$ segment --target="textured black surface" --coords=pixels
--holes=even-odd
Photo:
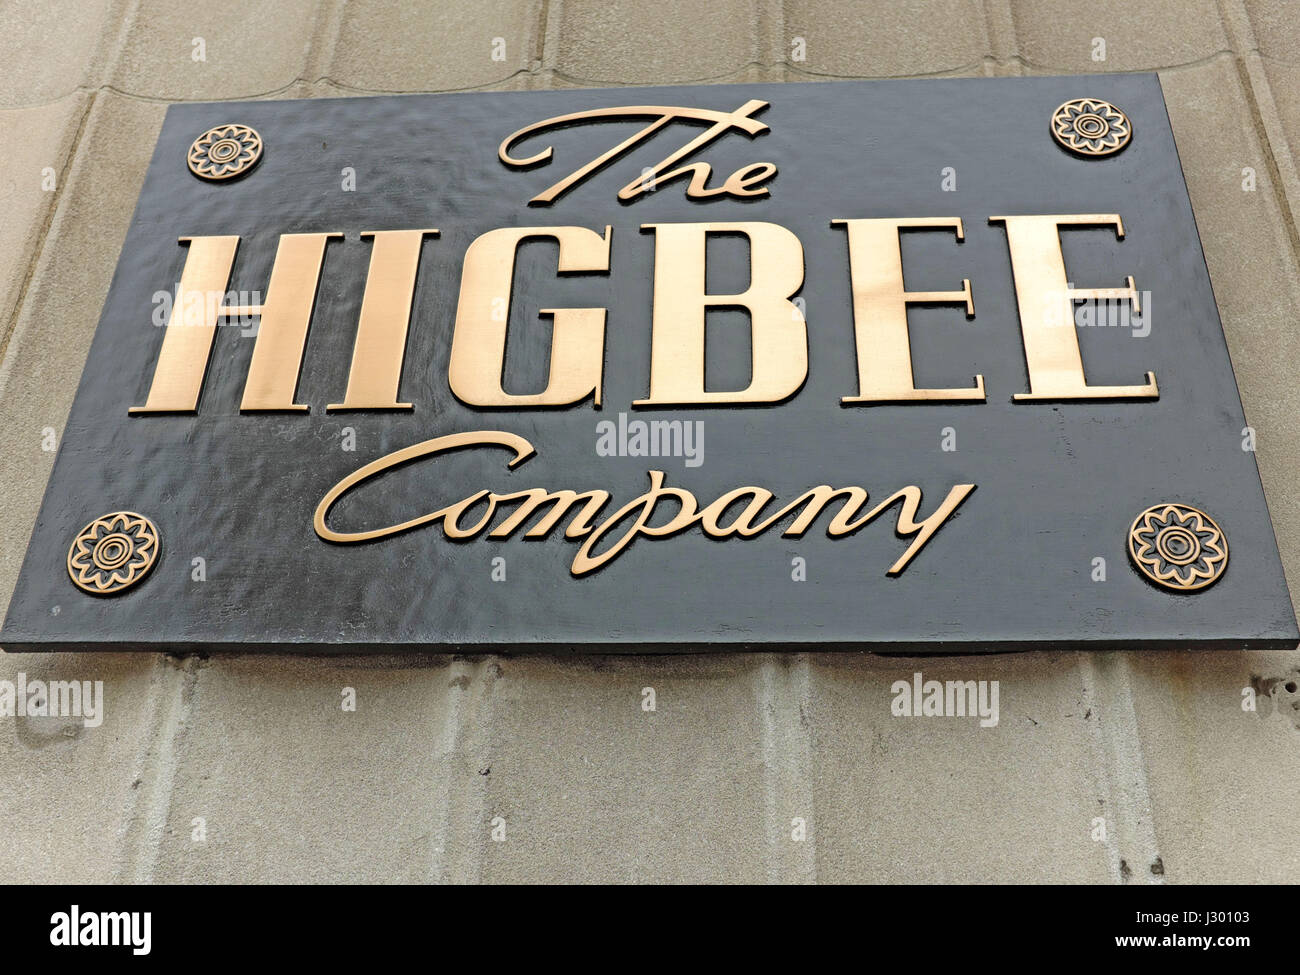
[[[1242,409],[1157,79],[1150,75],[595,90],[179,105],[169,111],[105,307],[0,641],[5,649],[386,648],[677,650],[793,646],[946,652],[1045,647],[1294,647],[1298,633],[1253,455],[1241,449]],[[884,573],[905,548],[888,514],[848,539],[828,540],[820,526],[802,539],[710,540],[696,529],[668,540],[641,540],[591,577],[570,577],[575,544],[564,539],[448,542],[437,525],[366,545],[331,546],[314,535],[310,518],[321,496],[348,471],[430,436],[497,428],[531,439],[539,453],[510,473],[499,449],[416,463],[339,503],[330,524],[349,531],[413,517],[482,488],[607,488],[619,505],[644,491],[650,466],[707,502],[735,485],[760,484],[785,500],[818,483],[864,485],[877,499],[913,482],[926,491],[926,513],[959,481],[979,487],[898,579]],[[803,390],[782,405],[639,412],[641,418],[703,419],[705,461],[596,456],[596,427],[648,393],[653,241],[642,222],[766,220],[792,229],[805,247],[810,372]],[[252,340],[220,328],[198,416],[127,416],[146,396],[163,330],[151,325],[152,295],[177,281],[186,255],[180,235],[242,235],[231,289],[264,289],[280,232],[344,231],[347,239],[329,244],[298,392],[311,414],[238,414]],[[474,237],[495,226],[613,225],[612,273],[556,277],[554,244],[527,244],[518,258],[506,388],[526,392],[545,385],[549,331],[539,307],[608,306],[603,408],[480,412],[458,403],[447,386],[448,353],[464,250]],[[1103,229],[1066,231],[1063,253],[1076,287],[1117,287],[1128,273],[1152,296],[1150,336],[1136,339],[1126,327],[1078,330],[1090,383],[1137,384],[1153,369],[1161,387],[1159,402],[1012,404],[1028,386],[1005,231],[989,214],[1120,212],[1128,238]],[[573,127],[524,145],[555,144],[556,161],[527,172],[497,162],[497,144],[514,129],[552,115],[620,104],[672,104],[732,110],[751,97],[771,101],[763,136],[729,135],[698,156],[714,165],[715,179],[758,159],[779,165],[769,199],[689,201],[679,181],[627,206],[616,202],[617,189],[697,132],[679,124],[546,208],[526,207],[529,198],[643,123]],[[984,374],[987,404],[840,407],[856,388],[847,241],[832,217],[962,216],[966,243],[945,232],[906,235],[903,260],[910,290],[949,290],[972,278],[977,316],[971,323],[953,306],[910,310],[917,385],[964,386]],[[423,249],[401,393],[412,414],[326,414],[324,405],[342,399],[369,255],[361,230],[440,227]],[[1167,499],[1206,509],[1226,532],[1232,561],[1217,585],[1190,596],[1160,591],[1138,576],[1125,557],[1125,533],[1138,511]],[[124,507],[150,516],[162,534],[162,554],[149,579],[115,598],[91,598],[71,585],[64,564],[70,540],[92,518]],[[1134,142],[1115,158],[1072,157],[1051,140],[1047,119],[1062,100],[1086,95],[1110,99],[1133,119]],[[228,184],[201,183],[185,169],[186,147],[205,128],[234,120],[261,131],[266,156],[249,176]],[[746,384],[749,350],[744,316],[729,312],[710,319],[709,382],[719,388]],[[710,246],[709,290],[741,291],[749,275],[744,248],[725,238]],[[807,559],[807,582],[790,581],[793,556]],[[495,556],[507,559],[507,582],[490,581]],[[956,169],[957,192],[941,192],[942,169]],[[342,428],[355,428],[356,452],[339,449]],[[206,559],[207,582],[191,580],[192,558]],[[1106,558],[1107,582],[1092,582],[1092,560]],[[958,451],[940,450],[943,428],[955,429]],[[356,169],[356,192],[340,190],[343,168]]]

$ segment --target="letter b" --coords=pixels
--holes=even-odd
[[[807,329],[803,314],[791,299],[804,283],[804,254],[798,238],[787,229],[769,222],[645,224],[656,233],[650,396],[635,403],[644,406],[782,401],[797,392],[807,377]],[[708,307],[741,306],[750,312],[752,335],[752,381],[745,390],[705,391],[705,318]],[[746,236],[750,245],[751,284],[745,292],[733,295],[712,295],[705,292],[706,239],[710,233],[734,233]]]

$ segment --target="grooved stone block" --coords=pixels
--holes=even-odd
[[[793,0],[785,6],[785,56],[791,59],[793,38],[805,37],[807,61],[789,61],[793,69],[821,75],[869,77],[911,76],[973,68],[986,53],[986,34],[979,4],[970,0],[949,0],[923,5],[904,5],[863,0]]]
[[[219,5],[178,5],[162,0],[142,0],[132,21],[112,76],[114,87],[131,94],[171,100],[185,100],[247,97],[279,91],[303,75],[310,49],[318,6],[315,0],[278,0],[274,3],[240,0]],[[195,60],[196,40],[201,38],[204,60]]]
[[[375,91],[428,91],[464,89],[492,84],[531,68],[540,51],[541,3],[536,0],[492,0],[470,3],[411,4],[397,0],[365,0],[343,6],[340,30],[327,76],[340,85]]]
[[[1279,160],[1279,164],[1288,163],[1294,168],[1297,154],[1300,149],[1300,60],[1280,60],[1264,57],[1262,74],[1273,97],[1273,101],[1281,121],[1285,145],[1272,146],[1275,155],[1286,154],[1286,158]],[[1300,206],[1300,200],[1292,200],[1292,207]]]
[[[68,175],[68,163],[78,126],[87,107],[88,96],[76,93],[43,106],[18,109],[0,109],[0,213],[5,214],[0,226],[0,342],[11,323],[23,284],[36,257],[45,224],[49,221],[58,192]]]
[[[1100,0],[1094,3],[1066,4],[1036,0],[1011,0],[1019,52],[1034,68],[1054,72],[1108,72],[1153,69],[1195,62],[1230,48],[1214,0],[1146,0],[1138,4],[1127,0]],[[1105,39],[1105,61],[1093,61],[1094,38]]]
[[[1161,653],[1133,656],[1136,709],[1156,816],[1155,825],[1171,882],[1293,884],[1300,875],[1300,847],[1296,825],[1297,783],[1300,779],[1300,653],[1214,653],[1183,656]],[[1243,711],[1243,688],[1255,690],[1257,711]]]
[[[0,817],[3,821],[5,870],[0,876],[4,883],[39,883],[106,884],[120,880],[126,855],[126,842],[144,784],[156,767],[149,754],[158,737],[158,709],[163,703],[162,685],[170,665],[161,656],[118,654],[75,654],[56,658],[25,654],[1,654],[0,679],[17,684],[21,672],[28,681],[102,681],[103,720],[96,728],[75,717],[0,716]]]
[[[1268,58],[1300,65],[1300,16],[1293,0],[1242,0],[1242,4],[1248,16],[1259,51]]]
[[[481,818],[504,818],[506,841],[486,843],[480,877],[487,882],[551,881],[616,882],[759,882],[765,879],[770,848],[788,838],[788,828],[765,819],[762,708],[777,705],[759,698],[761,660],[730,653],[697,657],[590,658],[582,662],[543,657],[504,660],[494,692],[483,754],[489,773]],[[643,688],[654,688],[656,711],[643,711]]]
[[[733,74],[757,58],[752,34],[753,4],[747,0],[724,0],[706,5],[680,0],[668,0],[651,5],[627,3],[610,4],[607,0],[566,0],[561,9],[561,20],[555,66],[563,74],[586,83],[640,84],[681,82],[723,78]]]
[[[448,795],[463,787],[467,776],[456,773],[455,712],[466,691],[450,672],[447,658],[388,660],[266,658],[222,655],[200,667],[191,705],[174,746],[177,772],[157,850],[156,882],[241,883],[253,878],[263,882],[426,882],[447,840],[443,816]],[[345,687],[356,691],[356,712],[343,711]],[[196,818],[202,819],[206,838],[195,841]],[[207,585],[222,584],[211,575]]]
[[[1038,653],[977,658],[885,658],[866,655],[814,655],[811,681],[813,777],[819,881],[887,883],[1059,882],[1104,883],[1111,879],[1107,846],[1090,839],[1092,818],[1110,815],[1094,744],[1099,717],[1070,654]],[[926,681],[999,681],[999,723],[991,728],[970,717],[893,717],[891,684],[911,680],[918,670]]]
[[[97,86],[106,67],[126,4],[120,0],[17,0],[0,6],[0,91],[0,107],[38,105],[58,100],[78,89]]]

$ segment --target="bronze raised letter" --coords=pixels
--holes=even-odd
[[[550,146],[531,156],[521,159],[511,155],[512,145],[530,136],[551,128],[570,125],[581,121],[648,117],[654,119],[648,125],[531,199],[529,205],[548,205],[565,192],[677,119],[710,122],[709,128],[621,189],[617,197],[626,202],[672,179],[690,174],[687,196],[703,198],[726,194],[742,197],[763,196],[768,190],[757,185],[777,173],[772,163],[758,163],[737,171],[720,187],[710,188],[706,185],[712,168],[703,161],[683,166],[670,172],[664,171],[732,129],[739,129],[752,136],[767,131],[768,126],[749,117],[769,104],[760,100],[749,100],[734,112],[727,112],[672,106],[635,105],[593,110],[549,118],[525,127],[508,136],[499,146],[498,157],[503,164],[516,167],[529,167],[548,161],[554,152]]]
[[[186,262],[167,324],[146,403],[142,406],[130,407],[128,412],[135,414],[154,413],[196,412],[221,309],[221,299],[214,296],[224,296],[239,241],[239,236],[213,236],[209,237],[181,237],[180,242],[189,244]]]
[[[607,225],[603,237],[584,227],[504,228],[486,232],[471,243],[465,255],[459,301],[450,357],[449,380],[453,393],[467,405],[484,407],[557,406],[579,402],[594,393],[594,404],[600,406],[604,353],[605,308],[541,309],[540,314],[554,316],[549,382],[544,392],[533,394],[508,394],[502,388],[507,325],[516,249],[527,238],[554,238],[559,244],[559,273],[608,271],[611,233]]]
[[[915,389],[907,314],[908,304],[964,304],[968,320],[974,316],[970,279],[963,279],[961,291],[915,292],[905,291],[899,235],[900,229],[953,228],[958,241],[965,239],[961,218],[917,218],[913,219],[832,219],[832,225],[845,225],[848,235],[859,384],[859,395],[844,397],[842,403],[881,403],[915,401],[985,401],[983,375],[976,375],[974,388]]]
[[[241,411],[309,411],[309,406],[294,402],[303,353],[313,308],[326,241],[333,237],[342,237],[342,233],[282,234],[263,305],[223,308],[223,314],[243,316],[259,315],[261,319],[241,404]]]
[[[805,319],[799,307],[789,300],[802,285],[804,277],[804,253],[798,238],[787,229],[769,222],[645,224],[656,232],[650,396],[634,403],[640,406],[728,403],[777,402],[796,393],[807,377],[807,335]],[[710,306],[743,306],[750,313],[752,336],[752,381],[746,389],[733,391],[706,391],[704,386],[705,342],[705,314]],[[711,233],[736,233],[746,236],[750,245],[751,286],[737,295],[710,295],[705,292],[706,237]]]
[[[1077,289],[1069,287],[1058,232],[1058,226],[1114,225],[1118,239],[1125,237],[1120,214],[991,216],[988,220],[1006,225],[1031,391],[1013,395],[1015,401],[1121,398],[1159,398],[1154,372],[1147,371],[1145,385],[1121,386],[1092,386],[1087,383],[1074,324],[1074,303],[1075,299],[1131,300],[1138,312],[1138,293],[1131,275],[1126,288],[1102,289]]]
[[[217,319],[230,316],[262,316],[241,404],[242,411],[265,410],[307,411],[309,406],[293,403],[326,240],[342,233],[282,234],[263,305],[226,306],[222,302],[239,240],[237,236],[180,238],[191,243],[176,302],[171,314],[146,405],[128,408],[130,413],[195,412],[215,333]],[[194,309],[194,299],[201,299],[201,309]]]
[[[413,404],[397,402],[418,262],[424,237],[440,233],[437,229],[363,232],[362,237],[373,237],[374,241],[345,398],[342,403],[328,404],[327,411],[373,409],[411,409]]]

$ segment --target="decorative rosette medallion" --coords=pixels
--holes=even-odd
[[[199,178],[215,181],[228,179],[241,175],[255,166],[261,157],[263,149],[262,138],[256,130],[242,124],[225,124],[207,130],[192,143],[187,158],[189,169]]]
[[[1051,131],[1057,142],[1068,150],[1084,156],[1096,157],[1109,155],[1121,151],[1132,138],[1132,125],[1125,113],[1107,101],[1093,98],[1082,98],[1065,102],[1054,111],[1051,120]]]
[[[97,595],[115,594],[137,583],[147,575],[155,563],[160,545],[158,529],[147,517],[133,512],[119,511],[102,516],[89,524],[74,539],[67,556],[67,570],[74,584],[86,592]]]
[[[1206,513],[1187,505],[1164,503],[1146,509],[1137,517],[1130,530],[1128,541],[1129,554],[1135,565],[1147,579],[1167,589],[1184,592],[1202,589],[1216,582],[1227,568],[1228,545],[1221,529]]]

